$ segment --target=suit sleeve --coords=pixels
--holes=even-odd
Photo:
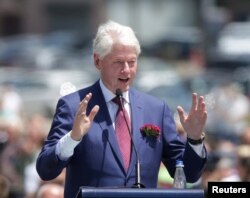
[[[44,144],[39,155],[37,159],[36,166],[37,171],[42,180],[51,180],[57,177],[67,165],[69,163],[70,159],[63,161],[65,160],[60,160],[56,154],[56,146],[59,140],[72,129],[74,114],[71,107],[70,108],[69,104],[65,98],[61,98],[58,102],[53,120],[50,131],[47,138],[44,142]]]
[[[206,158],[201,158],[186,141],[181,138],[177,132],[175,122],[174,120],[171,112],[165,103],[164,107],[163,124],[163,158],[162,160],[168,171],[172,178],[173,176],[174,178],[176,160],[181,158],[184,162],[184,169],[186,176],[187,182],[188,182],[192,183],[197,181],[200,177],[202,173],[204,166],[206,162]]]

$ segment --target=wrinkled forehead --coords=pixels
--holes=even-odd
[[[118,57],[127,57],[136,59],[138,55],[137,54],[136,47],[132,45],[126,45],[119,43],[114,43],[112,47],[111,52],[108,54]]]

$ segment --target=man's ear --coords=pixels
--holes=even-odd
[[[99,70],[100,68],[100,59],[98,55],[94,53],[93,57],[94,59],[94,63],[97,69]]]

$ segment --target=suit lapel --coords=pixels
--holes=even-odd
[[[120,165],[123,169],[124,173],[125,173],[122,156],[120,151],[118,143],[116,137],[114,129],[112,123],[107,106],[102,92],[100,87],[99,82],[98,82],[94,84],[94,88],[92,92],[93,96],[91,100],[92,102],[90,106],[90,109],[92,109],[94,105],[98,104],[100,107],[99,111],[96,116],[94,122],[98,123],[102,129],[101,132],[108,131],[108,133],[104,133],[104,134],[112,149],[114,155]]]
[[[98,82],[93,85],[93,89],[89,91],[94,95],[90,101],[89,108],[89,112],[93,107],[94,105],[98,104],[100,107],[99,111],[96,116],[94,122],[98,123],[102,129],[101,132],[108,130],[107,131],[109,132],[104,134],[106,138],[109,143],[112,150],[115,158],[118,162],[125,175],[127,171],[125,171],[122,157],[116,137],[115,133],[106,103],[102,92],[100,86]],[[140,128],[143,124],[143,110],[142,105],[143,107],[142,101],[139,94],[135,90],[131,88],[129,94],[131,105],[131,111],[132,129],[132,133],[135,146],[139,156],[139,152],[142,139],[141,137]],[[136,153],[132,145],[131,159],[129,168],[127,173],[127,177],[128,176],[135,171],[135,167],[137,162],[137,158]]]
[[[135,146],[139,156],[140,147],[142,139],[141,137],[140,128],[143,124],[143,110],[142,105],[143,107],[142,101],[140,97],[140,95],[136,94],[136,93],[132,88],[130,91],[131,113],[132,127],[132,133]],[[137,157],[134,148],[132,148],[131,158],[130,167],[129,165],[128,175],[130,175],[134,170],[135,172],[135,168],[137,161]]]

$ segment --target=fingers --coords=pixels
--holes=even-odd
[[[200,96],[199,99],[197,110],[201,111],[205,111],[205,106],[204,97],[202,96]]]
[[[193,93],[192,96],[192,104],[191,108],[192,110],[196,110],[197,108],[197,96],[198,98],[197,93]]]
[[[200,96],[198,97],[197,93],[193,93],[192,98],[192,105],[190,110],[188,114],[186,116],[184,109],[180,106],[177,107],[177,109],[180,119],[180,121],[184,129],[191,137],[195,137],[200,134],[203,130],[206,122],[207,116],[205,101],[203,96]]]
[[[80,103],[79,112],[80,115],[85,116],[86,115],[86,111],[88,103],[90,100],[92,96],[92,93],[88,93],[85,97]]]
[[[92,95],[91,93],[88,93],[80,103],[79,108],[76,115],[72,129],[71,136],[74,140],[81,140],[81,139],[88,131],[95,117],[99,110],[99,106],[97,105],[94,106],[91,110],[88,116],[86,113],[86,112],[90,99],[91,101]]]
[[[193,104],[192,106],[193,110],[194,110],[199,114],[201,119],[202,119],[202,123],[205,123],[207,119],[207,114],[205,101],[203,96],[199,96],[199,99],[196,93],[194,93],[193,96]]]
[[[98,112],[99,110],[99,106],[97,105],[94,106],[90,112],[88,116],[87,114],[86,116],[86,110],[89,102],[92,97],[92,93],[88,93],[82,101],[81,101],[79,109],[79,113],[83,118],[87,118],[86,117],[87,115],[90,121],[91,123],[94,119],[94,118]]]
[[[90,122],[92,122],[94,119],[99,110],[99,106],[97,105],[95,105],[92,109],[89,115]]]
[[[202,118],[203,118],[204,122],[206,122],[207,116],[206,106],[205,103],[204,98],[205,97],[201,96],[200,95],[197,109],[200,113]]]
[[[192,105],[191,109],[195,111],[205,112],[206,111],[206,107],[205,103],[204,98],[203,96],[199,96],[199,99],[197,93],[193,93],[192,98]]]

